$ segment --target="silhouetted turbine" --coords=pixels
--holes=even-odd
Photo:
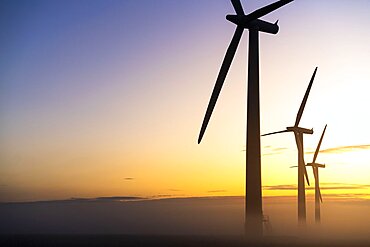
[[[227,15],[226,19],[237,25],[235,32],[227,51],[219,72],[201,128],[198,141],[200,143],[204,134],[216,103],[218,97],[241,38],[244,29],[249,29],[248,80],[247,126],[246,179],[246,205],[245,222],[246,232],[251,236],[258,237],[262,236],[263,227],[261,179],[260,142],[260,125],[259,92],[259,31],[272,34],[276,34],[279,28],[276,21],[274,24],[258,19],[259,18],[294,0],[281,0],[257,10],[245,16],[240,0],[231,0],[237,15]]]
[[[309,94],[317,71],[317,67],[316,67],[310,81],[302,102],[300,106],[299,110],[297,114],[295,123],[293,127],[288,127],[284,130],[261,135],[265,136],[279,133],[292,132],[294,133],[296,143],[298,151],[298,219],[300,224],[305,224],[306,220],[306,207],[305,188],[304,177],[306,177],[307,182],[309,186],[309,181],[305,164],[304,157],[303,138],[303,134],[313,134],[313,129],[302,128],[298,126],[302,116]]]
[[[316,159],[318,155],[323,138],[327,127],[327,124],[324,129],[322,134],[315,152],[314,155],[312,163],[309,163],[305,166],[310,166],[312,167],[315,180],[315,221],[316,223],[320,223],[321,218],[320,213],[320,200],[322,203],[322,197],[319,184],[319,175],[318,168],[325,168],[325,164],[322,164],[316,163]]]

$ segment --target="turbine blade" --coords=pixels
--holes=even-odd
[[[220,92],[227,74],[237,49],[238,45],[243,33],[244,28],[238,26],[235,31],[234,35],[228,48],[226,53],[217,78],[212,94],[210,100],[202,125],[198,140],[198,145],[201,141],[203,136],[206,129],[216,103]]]
[[[261,135],[262,136],[266,136],[280,133],[291,132],[288,130],[285,130],[281,131],[273,132]]]
[[[297,168],[299,166],[290,166],[290,168]]]
[[[276,2],[261,8],[247,15],[250,20],[258,19],[259,18],[281,7],[293,1],[294,0],[281,0]]]
[[[298,126],[299,123],[303,113],[303,111],[305,107],[307,100],[309,94],[317,71],[317,67],[316,67],[312,76],[309,84],[305,94],[302,102],[297,115],[296,119],[295,126]]]
[[[312,168],[314,176],[315,181],[317,181],[318,178],[317,173],[317,169],[319,168],[312,166]]]
[[[326,124],[320,139],[316,150],[314,155],[312,163],[315,163],[317,157],[319,152],[322,141],[327,127],[327,126]]]
[[[243,8],[241,4],[240,0],[231,0],[233,6],[238,16],[239,15],[245,15],[244,10],[243,12]]]
[[[306,166],[302,166],[304,167],[305,176],[307,184],[310,186],[310,184],[307,171]]]
[[[313,174],[315,178],[315,187],[316,185],[316,181],[318,181],[319,172],[319,168],[316,166],[314,167],[313,165],[312,168]],[[319,192],[319,195],[321,203],[322,203],[322,199],[320,187],[320,184],[317,183],[317,188]]]
[[[302,142],[299,136],[299,134],[295,133],[295,138],[297,146],[299,152],[303,153],[303,149],[302,151],[303,145],[303,139]],[[301,157],[302,160],[301,161],[303,165],[304,171],[304,175],[306,179],[308,185],[310,185],[307,171],[304,159],[304,157]]]

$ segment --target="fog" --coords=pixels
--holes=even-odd
[[[168,235],[242,235],[244,218],[244,197],[179,198],[151,200],[121,200],[127,197],[114,197],[110,198],[85,200],[79,199],[56,201],[17,203],[0,203],[0,217],[2,221],[0,228],[0,234],[113,234]],[[264,232],[266,236],[286,236],[313,239],[319,241],[323,239],[348,240],[361,240],[370,242],[370,201],[357,199],[326,199],[322,205],[321,227],[314,223],[314,214],[312,197],[307,199],[307,227],[303,229],[297,229],[296,202],[296,197],[265,197],[264,202],[264,215],[268,215],[271,229]]]

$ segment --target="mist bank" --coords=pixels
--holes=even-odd
[[[369,247],[369,242],[361,240],[333,240],[319,241],[311,239],[305,239],[293,237],[265,237],[258,241],[253,241],[241,236],[221,236],[209,235],[205,236],[177,235],[10,235],[0,235],[0,245],[4,247],[23,246],[21,247],[36,246],[54,246],[58,247],[66,246],[70,247],[77,246],[100,246],[105,247],[114,246],[137,247],[148,246],[173,247],[171,246],[182,247],[202,247],[206,246],[221,247],[283,247],[293,246],[300,247],[327,247],[331,246],[340,247]]]
[[[0,203],[0,217],[3,221],[0,225],[0,234],[115,234],[138,235],[203,235],[242,236],[244,220],[244,197],[214,197],[192,198],[180,198],[149,200],[140,198],[118,197],[111,197],[100,199],[73,199],[69,200],[17,203]],[[297,236],[306,238],[325,239],[362,240],[370,242],[370,200],[345,199],[337,200],[325,200],[322,206],[322,224],[318,227],[314,222],[314,204],[312,200],[307,200],[307,228],[303,230],[297,228],[296,197],[264,197],[264,215],[268,216],[271,229],[265,232],[269,236]]]

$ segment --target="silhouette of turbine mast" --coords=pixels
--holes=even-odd
[[[305,190],[305,186],[304,177],[306,177],[307,182],[309,186],[309,181],[305,164],[304,157],[303,134],[313,134],[313,129],[302,128],[298,126],[302,116],[309,94],[317,71],[317,67],[316,67],[310,81],[297,115],[295,125],[292,127],[287,127],[286,130],[274,132],[262,135],[265,136],[279,133],[292,132],[294,133],[296,143],[298,151],[298,221],[300,225],[305,225],[306,221],[306,205]]]
[[[319,169],[317,168],[325,168],[325,164],[322,164],[316,163],[316,159],[318,155],[323,138],[327,127],[327,125],[326,124],[322,134],[315,152],[314,155],[312,163],[309,163],[305,166],[310,166],[312,167],[315,180],[315,221],[316,223],[320,223],[321,219],[320,210],[320,200],[322,204],[322,197],[319,184]]]
[[[261,237],[263,233],[262,199],[261,180],[260,138],[259,77],[259,32],[274,34],[278,33],[279,29],[277,20],[274,24],[258,19],[259,18],[293,1],[294,0],[281,0],[261,8],[247,15],[244,12],[240,0],[231,0],[233,6],[237,15],[227,15],[225,19],[237,25],[235,32],[227,51],[219,72],[201,128],[198,140],[199,145],[206,129],[225,79],[243,33],[244,29],[249,29],[248,75],[247,117],[246,173],[245,224],[246,234],[253,237]]]

